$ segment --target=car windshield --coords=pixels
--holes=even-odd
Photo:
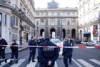
[[[58,39],[51,39],[50,41],[54,43],[57,43],[62,42]]]

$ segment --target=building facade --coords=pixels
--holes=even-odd
[[[79,30],[79,32],[78,30],[79,34],[79,38],[84,41],[84,40],[89,41],[89,40],[96,41],[100,40],[100,0],[79,0],[79,4],[78,11],[79,13],[78,14],[79,20],[78,18],[79,22],[79,28],[78,26]]]
[[[35,12],[34,5],[34,1],[32,0],[0,0],[0,36],[6,39],[8,43],[11,43],[13,39],[18,40],[16,41],[20,44],[22,44],[23,41],[28,41],[29,38],[34,35],[34,26],[35,28],[34,21],[34,16]]]
[[[78,29],[77,30],[78,20],[78,12],[76,7],[74,8],[70,8],[68,7],[64,8],[60,8],[58,7],[58,3],[57,3],[53,0],[52,2],[48,3],[48,8],[43,8],[35,9],[36,13],[35,18],[35,26],[36,24],[35,31],[36,31],[35,33],[36,35],[34,36],[40,37],[38,36],[43,36],[43,37],[47,35],[48,35],[53,38],[60,38],[71,37],[75,38],[77,37],[77,33]]]

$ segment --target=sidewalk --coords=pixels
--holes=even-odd
[[[20,51],[26,49],[27,49],[27,47],[28,43],[26,42],[25,42],[21,45],[23,45],[23,47],[18,49],[18,51]],[[6,47],[5,51],[6,55],[7,53],[11,53],[11,51],[10,47]]]

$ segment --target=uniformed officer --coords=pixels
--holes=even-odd
[[[18,43],[17,45],[16,40],[13,40],[13,44],[12,42],[10,49],[11,48],[12,53],[11,54],[11,59],[10,63],[12,63],[13,58],[15,57],[16,61],[17,64],[18,62]]]
[[[72,64],[72,58],[73,48],[70,48],[71,52],[70,59],[69,58],[69,63]],[[75,42],[73,38],[70,38],[70,46],[74,46],[75,44]]]
[[[7,63],[7,59],[5,57],[5,51],[6,45],[8,45],[5,39],[3,39],[0,35],[0,59],[4,59],[5,61],[5,63]],[[1,60],[0,62],[1,64]]]
[[[30,56],[29,54],[29,62],[30,62],[32,58],[32,62],[35,62],[34,57],[35,59],[36,47],[34,47],[38,45],[36,45],[36,41],[32,36],[30,41],[29,39],[28,45],[29,45]]]
[[[68,59],[70,64],[71,64],[72,51],[72,48],[63,48],[63,54],[62,52],[63,58],[63,59],[65,67],[68,67]],[[64,47],[70,47],[71,46],[70,39],[69,38],[65,38],[65,40],[63,44]]]
[[[45,41],[45,39],[44,38],[40,36],[37,42],[37,44],[39,47],[41,43]],[[37,58],[37,59],[39,63],[38,55]]]
[[[59,49],[57,48],[51,48],[39,47],[38,50],[38,56],[40,64],[40,66],[38,67],[53,67],[55,62],[59,55]],[[46,37],[45,41],[38,46],[52,46],[56,47],[56,45],[49,41],[51,40],[47,37]]]
[[[39,45],[40,43],[44,42],[44,38],[43,37],[39,37],[37,44]]]

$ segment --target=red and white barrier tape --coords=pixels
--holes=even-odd
[[[0,47],[20,47],[24,48],[29,47],[34,47],[39,48],[37,47],[49,48],[100,48],[100,46],[32,46],[24,45],[20,45],[16,46],[15,44],[15,46],[5,45],[0,45]]]

